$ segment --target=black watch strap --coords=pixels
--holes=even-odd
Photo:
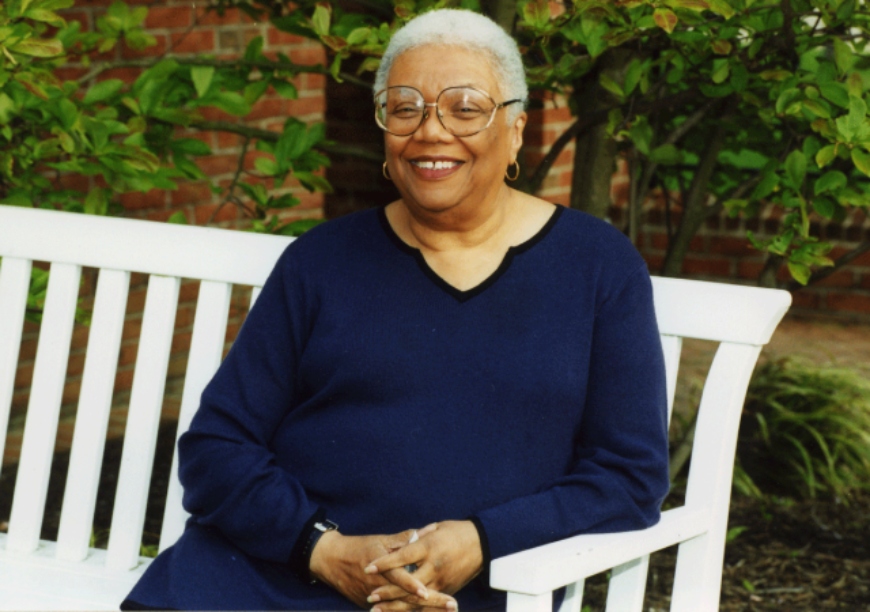
[[[313,522],[308,532],[301,551],[301,559],[304,569],[304,577],[310,584],[314,584],[318,581],[310,574],[310,563],[312,552],[317,543],[324,533],[338,529],[338,525],[334,522],[322,517]]]

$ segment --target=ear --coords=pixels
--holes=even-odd
[[[521,112],[510,127],[510,137],[511,141],[510,146],[511,160],[515,160],[523,143],[523,133],[528,117],[526,112]]]

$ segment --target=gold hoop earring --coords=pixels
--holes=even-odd
[[[509,181],[515,181],[519,178],[520,174],[520,164],[515,160],[508,168],[505,173],[505,178]],[[515,166],[515,173],[511,177],[510,172],[511,166]]]
[[[386,160],[383,164],[382,169],[382,173],[385,179],[389,180],[387,181],[392,181],[392,179],[389,173],[388,166]]]

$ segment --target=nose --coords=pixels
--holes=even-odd
[[[414,138],[425,141],[438,141],[451,140],[453,136],[443,125],[437,114],[437,103],[426,103],[422,123],[414,133]]]

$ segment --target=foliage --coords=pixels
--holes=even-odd
[[[558,140],[539,167],[525,177],[527,190],[536,191],[563,147],[576,138],[578,151],[571,204],[602,216],[607,210],[609,171],[618,156],[628,160],[632,184],[629,235],[637,236],[644,202],[659,192],[680,219],[672,234],[663,273],[677,276],[692,237],[709,217],[725,210],[730,214],[752,216],[762,211],[781,222],[777,234],[768,238],[748,237],[754,246],[770,255],[770,277],[783,260],[798,283],[807,284],[815,268],[834,264],[827,256],[831,247],[812,234],[813,220],[842,218],[850,208],[866,208],[870,202],[870,126],[867,115],[868,55],[868,13],[864,0],[585,0],[559,6],[544,0],[498,0],[487,4],[490,13],[509,14],[502,22],[520,39],[533,90],[562,94],[578,120]],[[276,27],[318,39],[333,53],[331,72],[338,77],[343,60],[361,56],[360,71],[373,70],[391,32],[413,15],[434,7],[455,6],[476,9],[477,1],[394,0],[393,4],[368,3],[365,10],[346,10],[343,2],[304,2],[288,13],[276,0],[220,0],[223,6],[237,6],[257,16],[269,16]]]
[[[870,489],[870,383],[865,376],[855,371],[829,366],[817,366],[790,359],[767,362],[758,368],[750,384],[738,443],[738,459],[745,485],[744,492],[750,491],[808,497],[835,496],[847,501],[853,491]]]
[[[117,211],[119,194],[176,188],[179,179],[208,179],[195,160],[212,152],[196,132],[221,130],[239,133],[245,138],[244,154],[252,143],[258,151],[254,172],[245,172],[242,164],[224,199],[242,205],[259,222],[255,226],[265,232],[296,233],[299,226],[282,224],[274,211],[299,203],[292,194],[270,195],[263,184],[279,187],[292,176],[309,190],[328,191],[330,185],[316,172],[328,164],[327,158],[315,149],[326,143],[323,125],[306,126],[293,118],[287,121],[281,134],[251,129],[239,123],[206,121],[203,110],[217,111],[243,118],[270,87],[283,97],[294,98],[297,93],[291,79],[302,70],[283,55],[271,60],[262,54],[263,38],[253,39],[240,60],[220,61],[208,57],[186,60],[163,57],[138,64],[143,70],[132,84],[104,75],[117,64],[101,58],[121,42],[134,49],[144,49],[155,41],[141,28],[149,9],[116,2],[97,20],[95,32],[83,32],[78,21],[66,22],[57,11],[73,6],[75,0],[12,0],[0,5],[0,194],[0,203],[104,214]],[[61,69],[76,64],[90,69],[78,80],[63,79]]]

